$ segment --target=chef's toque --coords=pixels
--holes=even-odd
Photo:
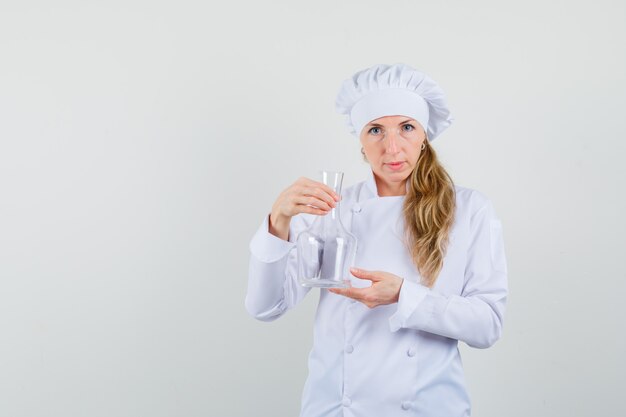
[[[405,64],[398,63],[393,65],[379,64],[357,72],[350,78],[343,81],[335,102],[336,110],[341,114],[346,115],[346,124],[352,134],[358,137],[364,126],[373,120],[384,116],[399,115],[410,117],[419,122],[426,132],[429,141],[433,140],[454,121],[450,114],[444,93],[437,83],[425,74]]]

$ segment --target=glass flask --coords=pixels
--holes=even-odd
[[[350,287],[350,273],[349,268],[353,265],[357,247],[357,238],[345,229],[340,219],[341,199],[330,212],[324,215],[318,215],[307,229],[301,232],[296,238],[298,267],[298,280],[301,285],[308,287]],[[322,182],[340,195],[343,177],[343,172],[321,170],[321,176]]]

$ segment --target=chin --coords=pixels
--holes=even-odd
[[[392,181],[400,181],[405,179],[409,177],[411,171],[407,169],[403,169],[403,170],[395,172],[385,172],[383,177],[387,178]]]

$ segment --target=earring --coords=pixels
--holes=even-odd
[[[425,143],[422,143],[421,150],[424,150],[425,148]]]

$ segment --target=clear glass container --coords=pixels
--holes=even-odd
[[[298,280],[301,285],[308,287],[350,287],[350,273],[349,268],[353,266],[357,247],[357,238],[345,229],[340,219],[341,199],[328,214],[316,216],[309,228],[301,232],[296,238],[298,266]],[[328,171],[322,170],[321,175],[322,182],[340,195],[343,177],[343,172]]]

